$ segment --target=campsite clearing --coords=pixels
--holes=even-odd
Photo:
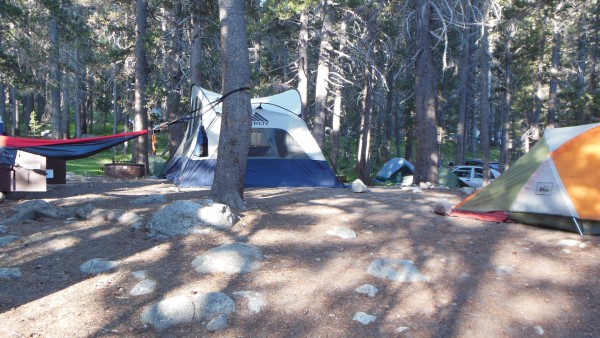
[[[179,324],[160,333],[140,320],[144,308],[156,301],[174,297],[189,297],[206,292],[221,292],[234,298],[237,310],[229,317],[228,327],[213,334],[217,337],[498,337],[600,337],[600,289],[594,284],[600,275],[600,237],[544,229],[517,223],[492,223],[433,214],[434,203],[442,197],[456,205],[463,197],[457,190],[433,189],[420,192],[391,188],[372,188],[367,193],[354,193],[348,188],[251,188],[244,194],[250,209],[240,214],[241,220],[230,229],[170,238],[149,235],[143,228],[122,225],[101,219],[41,218],[7,226],[0,235],[7,243],[0,242],[0,268],[9,268],[5,279],[0,278],[0,337],[201,337],[210,334],[202,323]],[[17,212],[13,209],[31,199],[43,199],[60,208],[82,208],[88,205],[107,211],[124,210],[141,216],[145,224],[156,211],[174,201],[207,198],[209,189],[177,189],[168,181],[148,179],[122,181],[103,178],[86,178],[54,186],[44,193],[12,193],[0,207],[0,224]],[[257,269],[244,275],[199,274],[191,264],[197,256],[223,244],[242,242],[260,249],[264,257]],[[403,282],[379,278],[367,272],[378,259],[411,261],[427,281]],[[79,267],[95,257],[118,263],[115,269],[95,276],[84,275]],[[148,294],[132,294],[142,275],[155,280],[155,289]],[[342,238],[328,234],[349,227],[357,236]],[[149,199],[143,204],[131,203],[138,198],[161,194],[167,200]],[[235,295],[262,296],[254,299]]]

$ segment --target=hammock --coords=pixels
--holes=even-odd
[[[87,138],[80,138],[61,140],[53,140],[0,136],[0,164],[14,166],[17,150],[39,155],[50,158],[66,160],[71,160],[83,158],[90,156],[132,139],[141,135],[148,134],[147,129],[142,131],[123,133],[106,136]]]

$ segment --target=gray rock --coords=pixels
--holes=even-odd
[[[497,266],[495,270],[497,276],[499,277],[505,275],[509,275],[513,273],[514,272],[514,268],[509,266],[504,266],[500,265],[502,266]]]
[[[130,201],[131,204],[142,205],[151,204],[162,203],[166,203],[167,201],[166,197],[164,195],[160,194],[153,194],[145,196]]]
[[[326,232],[326,233],[331,236],[335,236],[344,239],[352,239],[357,237],[356,233],[351,229],[347,227],[342,226],[331,229]]]
[[[444,198],[441,198],[436,201],[434,208],[434,212],[441,215],[449,215],[452,211],[452,206],[448,199]]]
[[[145,308],[142,313],[141,318],[143,324],[149,324],[159,331],[163,331],[173,326],[195,322],[202,323],[213,319],[221,315],[227,316],[235,311],[235,304],[232,299],[223,293],[215,292],[193,295],[191,296],[176,296],[152,304]],[[218,321],[212,324],[217,328]]]
[[[140,281],[129,291],[130,295],[134,296],[138,296],[154,292],[156,288],[157,283],[155,280],[151,279],[144,279]]]
[[[16,267],[11,267],[13,268],[0,268],[0,280],[7,280],[20,278],[22,275],[20,268]]]
[[[8,236],[4,236],[0,237],[0,247],[5,246],[19,239],[21,237],[12,235],[6,235]]]
[[[133,226],[141,224],[143,220],[143,218],[135,213],[131,212],[125,212],[117,218],[117,220],[118,224],[128,226]]]
[[[118,266],[118,262],[104,260],[99,258],[95,258],[87,261],[80,265],[80,271],[85,274],[90,275],[95,275],[103,273],[112,270]]]
[[[198,294],[194,295],[191,299],[195,309],[195,314],[194,321],[203,322],[222,314],[228,315],[236,310],[235,302],[230,297],[223,293],[219,292],[209,292],[211,293]]]
[[[544,335],[544,331],[545,332],[541,326],[535,326],[534,329],[535,333],[539,335]]]
[[[428,190],[426,189],[431,189],[433,187],[432,183],[428,182],[420,182],[419,185],[420,188],[423,189]]]
[[[98,222],[102,222],[107,221],[112,222],[116,220],[117,220],[120,215],[117,211],[113,210],[110,210],[98,208],[96,209],[95,209],[88,215],[87,219],[90,220]]]
[[[248,303],[248,309],[253,313],[259,313],[263,308],[267,306],[267,302],[262,294],[258,292],[250,291],[239,291],[237,292],[233,292],[233,297],[238,297],[245,298]]]
[[[413,262],[409,260],[389,260],[380,258],[374,260],[370,265],[367,271],[370,275],[380,278],[387,279],[398,282],[410,282],[429,281],[428,277],[419,272],[419,270],[415,267]]]
[[[259,268],[261,264],[260,261],[263,257],[262,252],[256,247],[243,243],[236,242],[231,244],[223,245],[209,250],[202,255],[198,256],[193,260],[192,265],[197,272],[210,274],[219,273],[231,274],[246,273],[253,271]]]
[[[378,293],[378,289],[374,286],[370,284],[365,284],[355,289],[355,291],[359,293],[368,295],[369,297],[373,297]]]
[[[183,200],[174,202],[161,209],[154,213],[148,223],[147,227],[150,232],[157,232],[172,236],[184,236],[201,231],[207,227],[213,227],[221,229],[229,229],[238,219],[227,206],[207,201],[200,203],[192,201],[185,201]]]
[[[0,225],[0,234],[2,234],[8,232],[9,229],[7,229],[9,228],[3,225]]]
[[[28,220],[34,220],[42,218],[49,218],[56,219],[69,217],[60,208],[43,200],[32,200],[21,204],[12,208],[16,213],[16,214],[2,221],[3,224],[16,224]]]
[[[399,327],[394,331],[397,333],[403,333],[409,330],[409,327],[403,326]]]
[[[369,190],[367,186],[359,179],[357,179],[351,183],[351,188],[354,193],[360,193],[369,192]]]
[[[562,246],[566,246],[571,247],[579,246],[584,243],[581,242],[581,241],[570,239],[563,239],[558,242],[558,245]]]
[[[148,271],[146,270],[139,270],[137,271],[131,272],[131,275],[135,278],[139,280],[147,279],[148,277]]]
[[[412,190],[410,190],[414,193],[420,194],[424,193],[423,189],[419,187],[412,187]]]
[[[78,208],[75,213],[76,216],[81,219],[88,219],[90,214],[94,211],[95,207],[94,206],[90,204],[87,204],[82,207]]]
[[[171,327],[181,324],[191,323],[194,318],[194,305],[190,297],[184,296],[183,295],[169,298],[150,305],[144,309],[141,315],[141,320],[143,324],[149,324],[159,331],[163,331]]]
[[[206,327],[208,331],[217,331],[225,329],[229,326],[229,320],[227,315],[221,314],[209,321]]]
[[[0,203],[3,203],[6,199],[6,197],[4,193],[0,192]]]
[[[475,190],[473,188],[467,187],[463,187],[459,189],[463,194],[468,195],[472,195]]]
[[[364,325],[367,325],[376,320],[377,318],[376,316],[370,315],[364,312],[356,312],[353,318],[354,321],[357,321]]]

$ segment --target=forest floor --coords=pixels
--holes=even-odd
[[[71,219],[42,219],[7,225],[8,231],[1,236],[14,235],[20,239],[0,248],[0,267],[20,267],[21,278],[0,280],[0,337],[201,337],[210,335],[217,337],[427,337],[600,337],[600,289],[597,284],[600,274],[600,238],[544,229],[515,223],[494,223],[436,215],[432,210],[437,199],[446,198],[455,205],[464,197],[458,190],[432,189],[420,193],[394,188],[373,188],[368,193],[353,193],[350,189],[280,188],[246,189],[245,197],[249,210],[239,213],[241,220],[230,229],[164,240],[149,236],[144,230],[107,222]],[[208,189],[174,189],[170,182],[151,179],[122,181],[103,178],[86,178],[53,186],[45,193],[12,193],[0,207],[0,223],[15,213],[13,208],[28,200],[42,199],[61,207],[91,204],[98,208],[132,211],[148,220],[156,210],[175,200],[207,198]],[[151,303],[173,296],[216,291],[228,294],[244,290],[255,291],[265,295],[266,305],[256,314],[239,302],[226,330],[210,333],[199,324],[179,325],[160,333],[141,322],[141,311]],[[261,249],[265,257],[259,270],[243,275],[200,275],[191,266],[193,258],[217,245],[243,241]],[[400,283],[371,276],[366,270],[375,258],[412,260],[419,271],[430,278],[428,282]],[[119,262],[118,269],[92,277],[80,273],[79,265],[93,258],[103,258]],[[135,297],[128,293],[137,282],[131,272],[145,270],[158,282],[155,292]],[[132,205],[132,199],[151,194],[164,194],[168,203],[147,205]],[[327,235],[327,231],[338,226],[351,227],[358,235],[353,239],[343,239]],[[378,317],[374,322],[364,325],[352,319],[358,311]],[[373,297],[360,294],[354,290],[364,284],[371,284],[380,291]]]

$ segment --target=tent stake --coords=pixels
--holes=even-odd
[[[575,217],[572,218],[581,236],[583,236],[584,235],[582,230]]]

